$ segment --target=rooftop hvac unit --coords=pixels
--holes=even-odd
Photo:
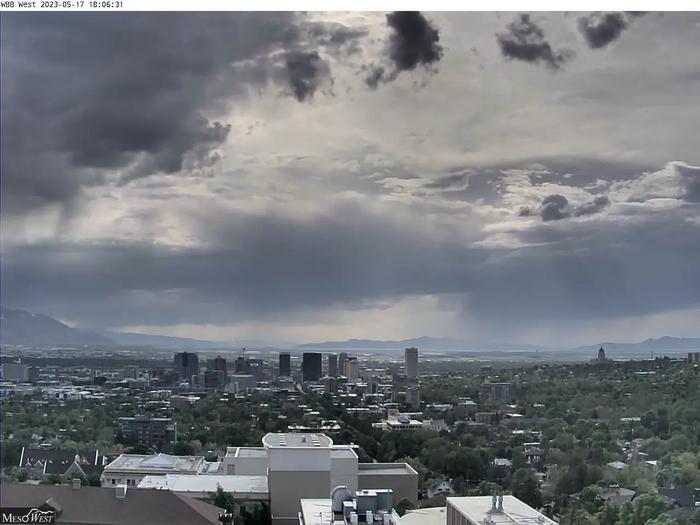
[[[122,500],[126,498],[127,489],[127,485],[121,484],[116,486],[116,491],[115,496],[116,494],[116,499]]]

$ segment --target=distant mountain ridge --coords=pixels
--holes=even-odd
[[[470,343],[459,339],[422,336],[422,337],[400,340],[351,339],[344,341],[333,341],[296,345],[301,349],[403,349],[409,347],[416,347],[427,350],[482,350],[495,351],[499,350],[514,351],[533,351],[543,348],[539,346],[524,344],[502,343]]]
[[[657,338],[650,338],[637,343],[625,343],[605,342],[601,344],[580,346],[577,350],[591,351],[595,350],[601,346],[607,351],[622,351],[644,351],[685,350],[691,351],[700,350],[700,337],[680,337],[664,336]]]
[[[4,345],[49,346],[112,346],[116,345],[133,346],[149,346],[163,348],[219,348],[227,346],[223,343],[177,337],[132,333],[110,332],[98,333],[94,331],[85,331],[74,328],[46,315],[21,310],[2,307],[0,311],[0,343]]]
[[[424,336],[418,338],[399,340],[352,339],[344,341],[331,341],[296,345],[300,349],[314,350],[373,349],[402,349],[413,346],[426,350],[483,351],[524,351],[549,350],[553,348],[526,344],[500,343],[472,343],[456,339],[428,337]],[[700,338],[689,338],[664,336],[657,338],[652,338],[636,343],[620,343],[605,342],[601,345],[609,352],[635,352],[700,350]],[[579,346],[568,350],[588,352],[596,352],[601,344]]]
[[[39,346],[46,345],[96,345],[109,344],[110,340],[101,335],[94,332],[80,331],[46,315],[33,313],[22,310],[2,307],[0,311],[0,343],[18,345],[35,345]]]

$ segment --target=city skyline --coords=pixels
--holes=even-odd
[[[230,341],[240,339],[306,342],[355,338],[401,339],[426,335],[565,346],[605,340],[637,340],[664,335],[695,336],[700,319],[700,158],[698,150],[698,13],[619,14],[615,32],[604,33],[606,19],[583,13],[430,13],[401,15],[377,13],[70,14],[4,14],[2,20],[2,305],[48,314],[75,326]]]

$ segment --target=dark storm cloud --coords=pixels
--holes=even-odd
[[[104,182],[104,172],[119,174],[122,182],[159,172],[172,173],[191,167],[212,165],[218,159],[215,150],[227,138],[230,124],[213,119],[210,115],[224,113],[231,98],[246,96],[250,88],[283,81],[299,100],[308,100],[323,77],[329,75],[327,64],[318,56],[315,46],[334,52],[345,50],[365,33],[336,25],[309,22],[304,16],[286,13],[7,13],[1,19],[2,107],[2,212],[19,213],[32,207],[54,202],[65,203],[74,198],[83,186]]]
[[[504,33],[498,33],[496,37],[503,56],[507,58],[532,63],[543,63],[553,70],[560,70],[574,55],[573,51],[566,49],[554,50],[551,45],[546,39],[542,28],[534,22],[529,14],[519,14],[507,27],[508,31]]]
[[[311,99],[316,91],[323,82],[330,79],[330,68],[327,62],[322,59],[316,51],[310,52],[304,52],[296,51],[285,54],[285,70],[293,96],[299,101],[303,102]]]
[[[540,208],[540,215],[543,221],[552,221],[564,219],[570,217],[578,217],[592,215],[600,212],[610,206],[610,201],[608,197],[603,195],[596,197],[593,201],[577,206],[571,206],[567,198],[559,194],[553,194],[543,198]],[[523,215],[521,210],[520,216],[529,216],[529,211]]]
[[[578,19],[578,27],[580,32],[584,37],[589,47],[593,49],[598,49],[603,48],[619,38],[622,33],[630,24],[633,19],[642,15],[645,13],[634,13],[608,12],[606,13],[592,13]]]
[[[388,65],[370,65],[365,80],[369,87],[376,88],[379,83],[392,81],[403,71],[410,71],[422,66],[428,69],[439,62],[443,55],[443,49],[440,43],[439,31],[421,12],[405,11],[392,12],[386,16],[387,25],[391,28],[392,32],[387,45]]]
[[[568,217],[569,215],[568,207],[569,203],[567,198],[562,195],[554,194],[544,198],[541,204],[540,211],[541,218],[545,221],[558,220]]]
[[[43,312],[100,327],[134,324],[221,323],[289,318],[291,312],[362,304],[385,298],[396,298],[412,294],[457,294],[463,297],[471,317],[497,327],[500,333],[546,318],[552,321],[576,319],[607,319],[688,307],[700,302],[700,247],[696,241],[698,227],[685,219],[693,210],[649,215],[645,220],[623,221],[605,229],[590,221],[560,221],[515,233],[525,247],[488,249],[471,247],[451,231],[427,228],[423,222],[369,211],[355,204],[333,204],[332,211],[306,219],[271,213],[262,216],[233,213],[215,213],[191,218],[201,223],[197,236],[208,240],[206,247],[173,248],[149,243],[33,243],[14,250],[2,259],[2,304]]]

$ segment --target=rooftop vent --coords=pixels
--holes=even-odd
[[[121,484],[116,486],[116,491],[115,493],[116,499],[120,500],[124,500],[126,497],[127,489],[127,485]]]

